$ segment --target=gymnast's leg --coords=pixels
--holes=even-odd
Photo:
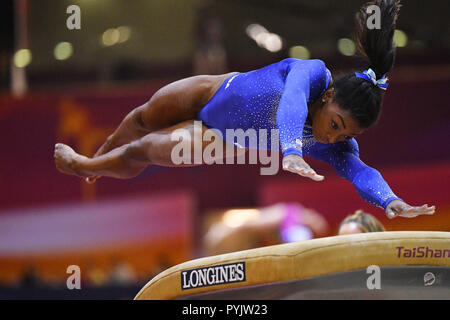
[[[151,98],[148,102],[128,113],[119,126],[107,139],[94,155],[94,158],[105,154],[114,149],[138,139],[150,133],[176,124],[189,119],[195,119],[196,115],[230,74],[209,76],[209,75],[196,76],[176,81],[165,86],[158,90]],[[88,182],[93,182],[100,176],[89,176]]]
[[[183,142],[188,141],[191,145],[191,159],[194,159],[194,139],[202,139],[204,131],[209,129],[202,125],[202,134],[194,136],[194,120],[188,120],[176,125],[150,133],[135,141],[123,145],[95,158],[89,158],[77,153],[67,145],[61,144],[56,145],[54,154],[56,166],[60,172],[82,177],[93,176],[105,176],[123,179],[131,178],[136,176],[142,172],[148,165],[173,166],[194,166],[200,164],[183,164],[177,165],[172,162],[172,151],[175,146],[181,142],[177,140],[172,141],[172,133],[178,129],[185,129],[188,136],[183,138]],[[241,151],[233,147],[231,153],[226,153],[227,145],[220,136],[214,134],[214,139],[221,143],[224,151],[222,154],[213,155],[213,159],[202,159],[202,164],[207,161],[209,163],[214,160],[219,158],[234,157],[236,150],[238,156]],[[212,142],[202,140],[197,143],[202,146],[202,150]]]

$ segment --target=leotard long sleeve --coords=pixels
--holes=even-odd
[[[198,114],[197,119],[202,120],[204,125],[219,130],[226,141],[239,147],[250,147],[247,139],[243,145],[238,144],[236,138],[232,142],[227,135],[227,129],[235,130],[240,129],[244,131],[254,130],[258,133],[264,130],[267,134],[267,142],[264,146],[258,141],[258,148],[278,149],[285,156],[290,154],[305,155],[328,162],[333,166],[340,176],[350,181],[362,197],[369,203],[385,208],[391,200],[400,199],[392,191],[379,172],[363,163],[359,158],[358,145],[354,139],[332,144],[322,144],[313,138],[311,124],[307,119],[308,106],[321,97],[328,87],[331,79],[331,73],[321,60],[304,60],[289,58],[260,69],[244,73],[237,73],[230,76]],[[271,143],[271,129],[278,130],[279,142],[275,145]]]
[[[292,63],[287,70],[286,80],[283,93],[280,100],[276,115],[276,120],[279,131],[279,137],[282,151],[284,156],[291,154],[296,154],[302,157],[302,139],[304,124],[307,118],[308,112],[308,104],[314,101],[321,96],[328,86],[331,76],[329,72],[322,61],[318,60],[313,60],[308,63]]]
[[[385,209],[388,204],[394,200],[404,201],[395,195],[378,170],[366,165],[359,157],[359,146],[354,138],[345,141],[332,144],[324,144],[314,141],[308,142],[308,140],[315,140],[312,134],[312,127],[306,123],[304,131],[304,146],[303,150],[304,154],[319,160],[325,161],[331,164],[340,176],[351,182],[360,196],[368,202],[374,205]]]

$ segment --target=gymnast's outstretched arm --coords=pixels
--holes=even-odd
[[[379,171],[366,165],[359,157],[359,150],[356,140],[353,138],[346,141],[333,144],[317,144],[316,147],[309,150],[309,155],[317,159],[329,162],[335,169],[340,176],[350,181],[354,186],[357,191],[367,202],[385,209],[388,218],[392,218],[399,216],[411,218],[424,214],[430,215],[434,213],[435,207],[426,205],[420,206],[410,206],[397,196],[393,192],[387,183],[383,178]]]

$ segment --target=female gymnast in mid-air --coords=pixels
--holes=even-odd
[[[54,155],[58,171],[83,177],[91,183],[102,176],[124,179],[138,176],[148,165],[175,166],[170,154],[178,142],[171,139],[172,133],[181,127],[191,133],[189,142],[193,145],[199,143],[203,150],[211,142],[195,142],[198,136],[194,136],[194,121],[201,120],[203,132],[213,127],[223,134],[215,136],[223,145],[235,143],[226,141],[226,129],[278,130],[280,145],[277,149],[283,153],[282,169],[319,181],[325,178],[317,173],[304,161],[304,155],[329,162],[341,176],[352,182],[359,194],[369,203],[383,208],[390,219],[397,216],[408,217],[434,213],[434,206],[410,206],[394,194],[379,172],[363,163],[359,158],[359,150],[355,138],[377,122],[379,117],[384,93],[388,86],[386,74],[393,67],[395,52],[393,37],[400,5],[398,0],[376,0],[363,6],[356,15],[356,39],[360,53],[366,57],[370,66],[366,71],[347,74],[333,80],[329,71],[321,60],[304,60],[288,58],[260,69],[244,73],[236,72],[220,75],[208,75],[196,76],[177,81],[158,90],[147,103],[132,110],[91,159],[81,155],[65,144],[56,143]],[[365,8],[372,3],[380,7],[381,29],[371,29],[367,27],[368,14]]]

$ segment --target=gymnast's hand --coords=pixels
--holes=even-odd
[[[310,178],[315,181],[320,181],[324,180],[324,176],[317,174],[299,155],[291,154],[284,157],[282,163],[283,170],[289,171],[300,175],[306,177]]]
[[[399,200],[392,200],[386,208],[386,213],[387,217],[391,219],[399,216],[409,218],[413,218],[420,215],[430,215],[434,214],[435,210],[435,206],[428,207],[428,205],[426,204],[422,206],[411,206]]]

